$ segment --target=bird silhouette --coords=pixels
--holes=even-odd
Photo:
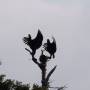
[[[39,59],[42,64],[45,64],[46,63],[48,59],[47,56],[46,57],[43,53],[43,50],[40,51],[42,52]]]
[[[43,36],[40,30],[38,30],[37,36],[33,39],[32,39],[30,34],[28,34],[28,37],[24,37],[23,40],[25,44],[26,44],[31,48],[33,56],[36,52],[36,50],[40,48],[42,44],[43,38]]]
[[[53,41],[54,42],[50,42],[49,38],[48,40],[47,38],[47,43],[43,43],[45,44],[43,45],[45,50],[48,52],[49,52],[51,58],[53,56],[54,59],[55,57],[55,55],[54,55],[56,51],[56,41],[54,37],[52,37]]]

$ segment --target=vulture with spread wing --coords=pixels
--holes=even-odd
[[[36,50],[40,48],[42,44],[43,38],[43,36],[40,30],[38,30],[37,36],[33,39],[32,39],[30,34],[28,34],[28,37],[24,37],[23,39],[24,43],[28,45],[32,50],[32,52],[33,56],[36,52]]]
[[[56,41],[54,37],[52,37],[53,41],[54,42],[50,42],[49,38],[48,40],[47,38],[47,43],[46,43],[43,45],[45,50],[48,52],[49,52],[51,58],[53,56],[54,59],[55,57],[55,55],[54,55],[56,51]]]

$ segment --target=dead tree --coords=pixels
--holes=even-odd
[[[56,68],[56,67],[55,65],[47,75],[46,77],[46,72],[47,68],[46,70],[47,64],[47,62],[51,60],[51,59],[55,57],[56,47],[56,42],[53,36],[52,40],[53,38],[53,42],[50,42],[49,38],[48,40],[47,38],[47,42],[43,44],[42,45],[43,40],[43,36],[40,30],[39,29],[36,37],[37,38],[32,39],[30,34],[28,34],[28,36],[23,38],[24,43],[29,46],[30,49],[25,48],[25,50],[27,50],[30,54],[32,57],[32,61],[40,68],[42,76],[42,80],[41,81],[43,89],[44,88],[48,88],[49,86],[49,81],[50,77],[55,70]],[[41,56],[40,54],[39,59],[35,58],[36,50],[40,49],[41,46],[43,46],[43,51],[41,48]],[[49,56],[45,55],[44,53],[45,51],[49,53],[51,55]]]

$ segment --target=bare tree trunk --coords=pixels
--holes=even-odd
[[[45,90],[48,90],[49,84],[49,80],[51,76],[55,70],[56,68],[56,66],[53,66],[55,67],[51,69],[47,76],[46,75],[46,69],[47,63],[47,59],[52,59],[49,57],[45,56],[46,58],[45,57],[46,61],[45,59],[46,62],[39,63],[35,57],[33,57],[35,56],[31,54],[30,50],[26,49],[31,55],[32,57],[32,61],[36,64],[37,64],[41,71],[42,77],[41,83],[43,88],[45,88]],[[43,56],[43,53],[42,54]]]
[[[48,86],[46,84],[46,64],[42,64],[41,72],[42,70],[41,75],[42,73],[42,81],[41,79],[42,87]]]

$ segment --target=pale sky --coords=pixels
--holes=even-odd
[[[38,28],[41,30],[45,38],[49,37],[50,39],[52,35],[56,38],[57,45],[57,49],[58,49],[55,55],[55,59],[50,61],[48,65],[49,71],[54,65],[58,66],[56,70],[52,76],[50,80],[52,82],[51,85],[54,86],[58,86],[67,85],[67,86],[66,90],[89,90],[90,88],[90,72],[89,67],[90,69],[90,35],[90,0],[39,0],[0,0],[0,60],[2,61],[2,65],[0,67],[0,73],[5,74],[6,74],[7,78],[15,79],[27,83],[40,83],[40,76],[41,74],[39,68],[31,61],[31,57],[28,52],[23,49],[27,46],[23,43],[22,38],[25,36],[30,33],[33,37],[36,35]]]

